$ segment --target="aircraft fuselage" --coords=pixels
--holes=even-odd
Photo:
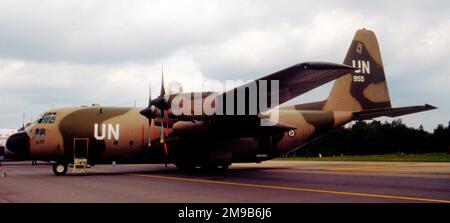
[[[249,134],[242,134],[243,126],[238,123],[225,129],[214,128],[214,124],[203,121],[179,121],[170,124],[166,131],[165,136],[166,148],[160,141],[161,128],[156,119],[149,124],[147,118],[139,114],[142,108],[130,107],[107,107],[94,106],[90,107],[81,107],[54,109],[44,113],[54,117],[51,117],[45,121],[35,122],[24,130],[29,139],[29,151],[25,151],[31,159],[73,162],[74,150],[78,143],[87,145],[88,160],[91,164],[116,162],[121,163],[175,163],[181,160],[187,160],[194,162],[230,163],[235,162],[257,162],[277,157],[302,145],[312,139],[324,134],[336,127],[351,121],[352,112],[303,111],[299,110],[279,110],[279,121],[291,125],[297,129],[282,133],[262,134],[251,134],[252,131],[248,130]],[[175,131],[180,125],[185,131]]]

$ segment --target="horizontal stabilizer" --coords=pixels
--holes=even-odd
[[[356,120],[366,120],[378,117],[386,116],[389,117],[396,117],[409,114],[421,112],[429,110],[436,109],[437,108],[433,106],[428,104],[426,104],[422,106],[412,106],[395,108],[375,109],[366,110],[358,112],[353,113],[355,121]]]

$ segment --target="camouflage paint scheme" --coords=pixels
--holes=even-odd
[[[26,128],[25,131],[30,139],[30,157],[39,160],[73,160],[74,149],[73,151],[74,139],[88,139],[89,144],[88,151],[89,162],[93,164],[98,163],[109,163],[114,160],[120,163],[146,163],[151,162],[156,163],[175,162],[175,154],[185,153],[195,156],[199,156],[203,159],[232,162],[250,162],[261,161],[256,158],[259,146],[259,136],[237,137],[233,134],[229,134],[201,121],[194,123],[190,121],[177,121],[169,130],[169,135],[166,139],[169,150],[168,157],[159,141],[161,127],[153,122],[150,127],[146,118],[139,114],[140,108],[105,107],[93,106],[56,109],[47,111],[56,113],[56,119],[54,123],[35,123]],[[319,136],[338,126],[350,121],[352,116],[352,112],[327,112],[315,111],[281,110],[279,121],[290,125],[296,128],[295,134],[290,136],[288,132],[271,135],[272,144],[270,148],[270,155],[266,159],[281,155],[305,143],[313,136]],[[97,140],[94,136],[94,124],[120,124],[120,139],[109,139]],[[35,133],[37,129],[46,129],[44,142],[37,140]],[[152,145],[148,146],[149,135],[151,135]],[[173,131],[181,128],[184,129],[178,132]],[[226,131],[234,131],[230,127]],[[220,138],[216,133],[220,131]],[[148,131],[152,128],[152,134]]]
[[[357,31],[344,61],[345,65],[356,66],[360,69],[337,79],[328,98],[321,102],[279,107],[279,120],[274,120],[281,124],[273,128],[262,129],[259,125],[260,116],[249,119],[227,118],[223,120],[205,119],[194,120],[170,119],[166,140],[167,150],[159,141],[161,128],[159,119],[152,119],[150,125],[148,119],[139,113],[144,108],[103,107],[99,106],[52,109],[46,113],[56,112],[56,121],[50,124],[35,123],[25,129],[30,141],[29,156],[35,159],[73,162],[74,139],[87,139],[89,144],[88,149],[88,159],[91,164],[116,162],[121,163],[175,163],[180,166],[191,164],[230,164],[234,162],[258,162],[276,157],[298,148],[326,134],[335,128],[350,122],[363,112],[367,117],[389,115],[392,110],[382,60],[375,34],[371,31],[363,29]],[[99,140],[94,137],[94,125],[120,124],[120,137],[116,139],[107,139]],[[435,108],[429,105],[395,109],[395,116],[432,109]],[[35,134],[37,128],[46,130],[44,142],[37,140]],[[270,120],[272,110],[264,113],[264,118]],[[213,93],[205,91],[202,96],[203,100]],[[151,139],[151,146],[149,146],[149,135]]]

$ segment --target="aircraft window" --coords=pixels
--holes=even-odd
[[[40,138],[40,129],[35,129],[35,138],[38,139]]]
[[[36,121],[36,123],[41,123],[43,119],[42,115],[41,117],[39,117]]]
[[[40,117],[37,121],[37,123],[39,123],[50,124],[55,123],[56,117],[56,113],[54,112],[49,112],[51,113],[46,113]]]
[[[46,131],[45,129],[41,129],[37,128],[36,130],[35,128],[35,137],[36,143],[44,143],[45,135],[46,135]]]
[[[56,116],[57,115],[53,115],[49,118],[48,123],[52,123],[51,124],[55,122]]]
[[[43,119],[42,123],[48,123],[49,121],[49,119],[50,117],[46,115],[46,116],[43,117]]]
[[[40,138],[43,139],[45,138],[45,129],[41,129],[40,132]]]

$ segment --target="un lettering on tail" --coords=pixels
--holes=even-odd
[[[435,109],[436,107],[429,105],[413,106],[392,108],[391,101],[379,44],[374,32],[366,29],[360,29],[355,34],[343,63],[358,69],[336,80],[328,97],[324,103],[323,110],[330,111],[352,111],[355,120],[365,120],[383,116],[394,117]]]
[[[387,83],[380,50],[376,36],[372,31],[362,29],[357,31],[354,37],[344,60],[344,64],[352,66],[358,69],[349,74],[342,77],[336,80],[331,92],[326,101],[325,110],[355,111],[359,111],[378,108],[391,108],[391,103]]]

